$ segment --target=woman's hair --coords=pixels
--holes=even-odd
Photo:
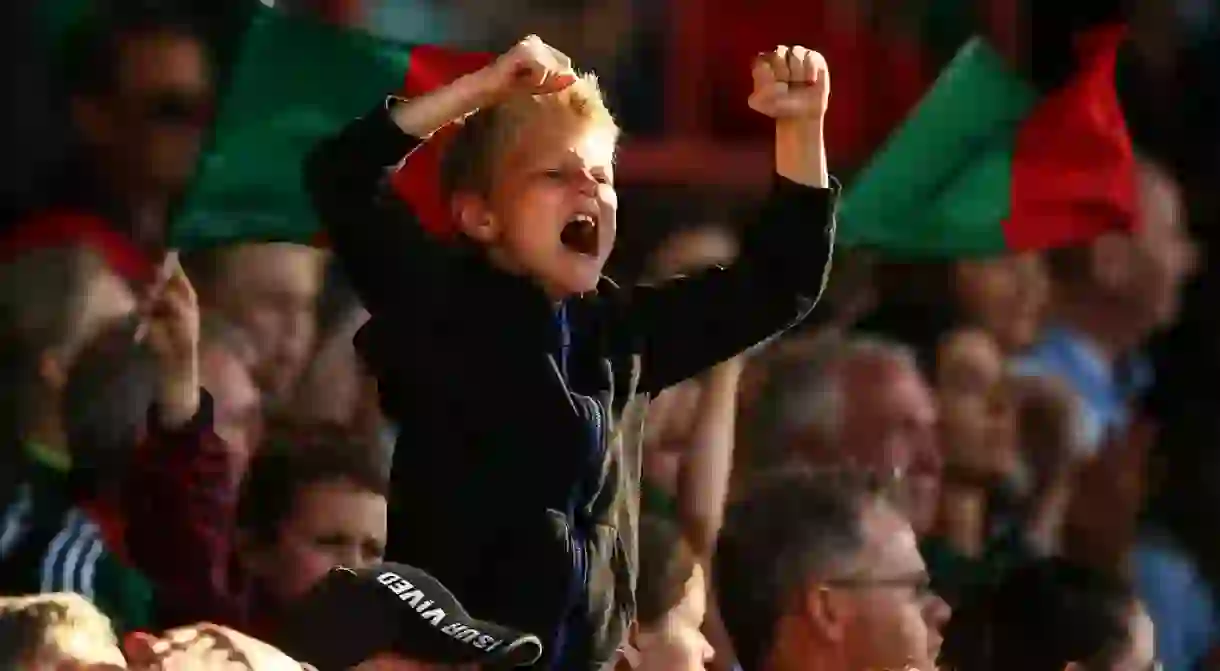
[[[943,667],[962,671],[1061,671],[1069,663],[1074,662],[1104,669],[1129,643],[1129,621],[1137,600],[1130,585],[1113,575],[1055,558],[1035,561],[1014,569],[986,594],[979,595],[956,612],[947,630]]]
[[[135,343],[137,321],[134,316],[110,326],[85,345],[72,363],[60,402],[69,448],[72,455],[75,482],[86,489],[81,494],[94,495],[109,483],[119,481],[128,466],[156,396],[158,371],[155,356],[145,343]]]
[[[645,514],[640,519],[638,535],[639,563],[639,572],[636,596],[638,622],[645,628],[658,625],[670,610],[677,606],[685,597],[687,584],[694,572],[697,564],[694,553],[675,525],[664,518]]]

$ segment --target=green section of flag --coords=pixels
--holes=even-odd
[[[957,54],[919,105],[847,189],[840,210],[839,239],[843,245],[870,247],[893,255],[912,257],[955,257],[994,254],[1004,250],[1002,224],[1008,213],[1011,162],[1017,129],[1039,99],[1034,87],[1010,69],[999,54],[980,38],[973,38]]]
[[[187,249],[245,240],[310,242],[319,227],[302,185],[302,161],[313,145],[368,109],[381,95],[400,89],[410,60],[409,46],[279,12],[259,5],[248,27],[229,77],[208,148],[202,157],[195,180],[184,201],[173,231],[174,244]]]

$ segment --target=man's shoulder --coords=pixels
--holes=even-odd
[[[5,581],[11,587],[20,585],[29,592],[76,592],[92,599],[98,575],[99,562],[107,555],[100,527],[79,507],[60,507],[29,497],[18,497],[4,512],[5,518],[3,553],[0,557],[0,566],[7,577]]]
[[[1016,373],[1022,375],[1043,375],[1057,372],[1060,367],[1059,352],[1046,337],[1039,339],[1026,350],[1011,361],[1012,370]]]

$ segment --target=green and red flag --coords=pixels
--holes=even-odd
[[[454,51],[434,46],[410,45],[260,6],[246,29],[222,95],[211,137],[171,233],[175,247],[194,248],[244,241],[283,241],[319,244],[319,226],[302,185],[302,160],[317,141],[340,130],[348,121],[368,111],[388,94],[418,95],[481,67],[492,60],[492,55]],[[437,175],[438,142],[429,142],[391,179],[395,191],[412,202],[426,227],[439,232],[448,230],[448,216],[441,200]]]
[[[1115,86],[1116,56],[1126,32],[1121,25],[1105,25],[1080,33],[1075,37],[1075,74],[1054,90],[1041,93],[982,38],[971,39],[957,54],[919,105],[847,189],[840,210],[839,240],[845,245],[872,248],[892,256],[950,258],[994,255],[1008,251],[1043,249],[1082,243],[1106,231],[1132,229],[1135,221],[1135,155]]]

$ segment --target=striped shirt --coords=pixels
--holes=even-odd
[[[107,548],[101,525],[86,509],[74,503],[69,483],[67,464],[49,457],[46,452],[35,447],[26,447],[19,465],[21,477],[9,500],[3,503],[0,514],[0,593],[11,595],[56,592],[75,592],[90,600],[112,619],[121,631],[147,626],[151,622],[153,593],[150,585],[139,572],[128,566]]]

